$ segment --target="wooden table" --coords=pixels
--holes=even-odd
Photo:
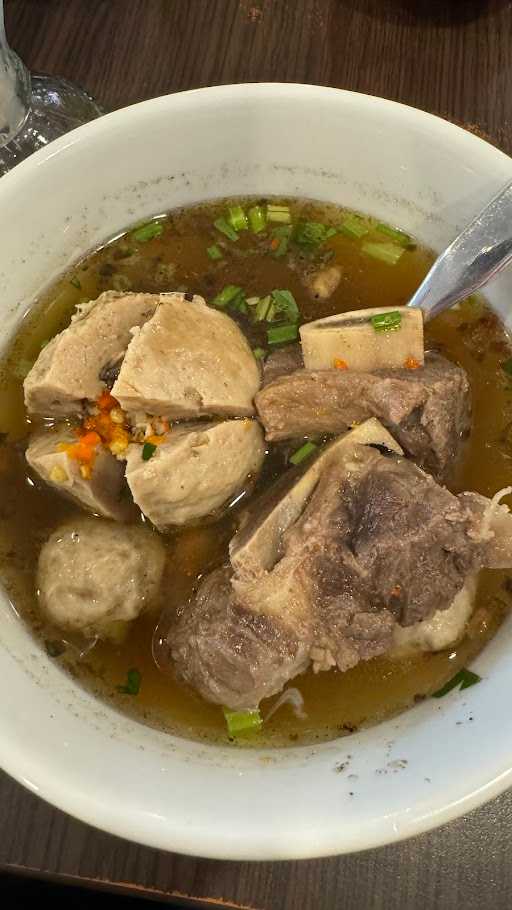
[[[213,84],[254,81],[292,81],[325,84],[389,97],[430,111],[481,131],[505,151],[512,154],[512,3],[508,0],[133,0],[6,0],[7,29],[13,46],[32,69],[64,75],[84,85],[108,109],[169,92]],[[0,869],[24,872],[152,897],[188,897],[185,906],[211,906],[222,899],[227,907],[248,907],[263,910],[315,910],[335,908],[354,910],[436,910],[448,908],[471,910],[508,910],[512,903],[512,792],[482,809],[438,831],[399,845],[348,857],[310,862],[250,864],[195,860],[135,846],[99,832],[52,809],[3,775],[0,779]]]

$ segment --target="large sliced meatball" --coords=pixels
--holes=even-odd
[[[159,538],[149,530],[136,526],[122,526],[98,519],[83,517],[66,523],[54,531],[41,550],[37,574],[38,597],[42,610],[50,620],[63,630],[80,632],[87,636],[110,637],[114,623],[131,621],[154,603],[157,597],[164,567],[165,551]]]
[[[145,447],[135,444],[128,447],[126,477],[134,499],[145,515],[160,529],[173,525],[181,525],[213,513],[242,490],[248,479],[258,473],[264,458],[265,448],[261,427],[255,420],[245,419],[209,424],[193,424],[172,429],[166,442],[158,446],[149,460],[144,460]]]
[[[82,309],[72,320],[71,324],[48,343],[24,381],[25,403],[30,413],[46,416],[69,415],[80,411],[84,400],[96,400],[108,383],[102,377],[109,375],[124,353],[132,337],[131,329],[141,325],[152,316],[161,298],[157,295],[136,293],[128,294],[108,291]]]
[[[123,463],[119,461],[104,447],[98,446],[90,477],[83,477],[78,461],[71,458],[65,448],[77,442],[76,438],[68,427],[62,426],[52,431],[42,431],[33,435],[30,440],[26,453],[26,459],[33,470],[48,484],[67,497],[77,502],[86,509],[103,517],[123,521],[133,518],[137,513],[125,481]]]
[[[130,412],[145,412],[174,419],[208,416],[251,416],[254,412],[253,399],[260,385],[260,370],[246,339],[234,321],[227,315],[206,305],[201,297],[195,296],[192,301],[185,300],[182,294],[161,295],[161,302],[152,318],[135,333],[124,358],[118,378],[111,392],[124,409]]]

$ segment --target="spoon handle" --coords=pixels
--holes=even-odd
[[[422,309],[425,319],[430,319],[480,288],[509,263],[512,258],[512,181],[504,187],[438,258],[409,302],[408,306]]]

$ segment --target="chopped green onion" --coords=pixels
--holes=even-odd
[[[262,207],[257,205],[249,209],[248,214],[249,224],[252,232],[256,234],[265,230],[267,221],[265,211]]]
[[[233,303],[237,297],[243,293],[242,288],[238,286],[229,285],[224,287],[216,297],[211,301],[212,305],[219,308],[223,308]]]
[[[387,236],[403,247],[408,247],[411,243],[411,237],[405,233],[397,229],[395,229],[384,223],[378,223],[376,226],[376,231]]]
[[[142,453],[142,460],[146,461],[150,460],[154,454],[157,448],[157,446],[151,443],[147,442],[143,444]]]
[[[369,233],[369,228],[365,221],[357,215],[349,214],[345,218],[339,227],[339,232],[352,239],[359,239]]]
[[[300,317],[298,306],[292,293],[287,290],[273,290],[271,295],[272,299],[275,304],[277,312],[281,313],[285,313],[290,321],[298,321]]]
[[[249,312],[246,300],[243,292],[239,292],[241,293],[229,304],[229,309],[246,314]]]
[[[268,204],[267,207],[267,220],[273,222],[287,224],[291,224],[291,215],[289,206],[284,206]]]
[[[71,280],[70,278],[70,284],[77,289],[81,289],[82,287],[81,283],[78,277],[74,276]]]
[[[162,224],[158,222],[151,222],[137,228],[130,233],[130,238],[135,241],[141,243],[147,242],[161,235],[164,229]]]
[[[293,239],[298,245],[313,249],[323,244],[328,237],[332,236],[335,231],[326,227],[322,222],[300,222],[295,230]]]
[[[501,363],[501,369],[506,373],[511,376],[512,376],[512,356],[505,361]]]
[[[298,336],[298,327],[296,323],[292,325],[285,325],[271,328],[267,330],[267,339],[269,344],[277,344],[286,342],[296,340]]]
[[[136,669],[129,669],[127,675],[127,681],[125,685],[116,687],[120,693],[132,695],[138,695],[140,690],[141,680],[141,673]]]
[[[232,226],[225,218],[220,218],[216,220],[215,219],[214,224],[215,228],[227,237],[230,241],[237,241],[239,238],[237,233]]]
[[[257,730],[261,727],[263,722],[259,710],[257,709],[245,711],[231,711],[223,707],[224,714],[227,725],[229,736],[235,736],[238,734]]]
[[[275,249],[272,250],[272,255],[276,258],[280,258],[286,254],[288,250],[289,240],[285,237],[281,237]]]
[[[284,256],[287,252],[292,229],[292,225],[281,225],[278,227],[273,229],[272,234],[272,255],[277,258]]]
[[[370,321],[374,329],[378,333],[400,330],[402,317],[400,312],[397,310],[389,312],[375,315],[370,318]]]
[[[261,298],[257,296],[253,296],[246,299],[246,302],[250,308],[251,307],[257,306]]]
[[[247,216],[241,206],[237,206],[229,208],[229,222],[235,231],[248,230],[249,225]]]
[[[361,251],[370,257],[390,265],[395,265],[399,260],[405,251],[403,247],[392,243],[380,243],[364,242],[361,247]]]
[[[253,349],[253,353],[254,357],[258,360],[263,360],[266,355],[266,350],[260,347],[257,347]]]
[[[289,462],[293,464],[293,465],[297,465],[307,458],[316,451],[318,447],[315,443],[311,442],[306,442],[297,450],[289,457]]]
[[[267,296],[260,298],[256,306],[254,317],[255,321],[260,321],[269,320],[273,314],[275,310],[272,303],[271,295],[267,295]]]
[[[209,258],[214,261],[216,260],[220,260],[223,258],[223,254],[221,250],[218,245],[215,244],[209,247],[208,247],[206,251]]]
[[[440,689],[433,693],[432,697],[441,698],[455,688],[460,686],[460,690],[468,688],[480,682],[481,678],[479,675],[467,669],[463,668],[457,673]]]

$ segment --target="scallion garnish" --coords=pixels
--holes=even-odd
[[[70,284],[77,289],[81,289],[82,287],[81,283],[78,277],[74,276],[71,280],[70,278]]]
[[[328,239],[338,232],[333,228],[327,227],[324,223],[309,221],[299,223],[294,231],[293,240],[300,246],[311,249],[315,249],[321,245]]]
[[[266,350],[260,347],[257,347],[253,349],[253,353],[254,357],[258,360],[263,360],[266,355]]]
[[[339,226],[339,232],[352,239],[360,239],[364,236],[369,233],[369,228],[366,222],[359,216],[352,214],[348,214]]]
[[[294,465],[297,465],[314,453],[318,447],[315,443],[309,441],[305,443],[289,457],[289,462]]]
[[[287,290],[273,290],[271,296],[277,312],[285,314],[289,321],[298,321],[300,317],[298,306],[292,293]]]
[[[249,224],[252,232],[256,234],[265,230],[267,220],[265,211],[260,205],[249,208],[248,214]]]
[[[512,376],[512,356],[505,361],[501,363],[501,369],[510,376]]]
[[[155,452],[157,448],[157,446],[151,443],[147,442],[143,444],[142,453],[142,460],[147,461],[151,459]]]
[[[267,213],[266,213],[268,221],[286,224],[291,224],[291,215],[289,206],[267,204]]]
[[[278,344],[296,340],[298,336],[298,327],[296,323],[291,325],[287,325],[272,327],[267,330],[267,339],[269,344]]]
[[[228,285],[221,290],[211,302],[213,306],[220,308],[224,308],[233,303],[243,292],[241,287],[232,285]]]
[[[249,311],[245,297],[242,291],[237,296],[229,305],[230,309],[247,315]]]
[[[258,709],[243,711],[231,711],[226,708],[222,708],[225,718],[229,736],[235,736],[238,734],[257,730],[261,727],[263,722],[260,713]]]
[[[137,228],[130,233],[130,238],[135,241],[141,243],[147,242],[161,235],[164,229],[162,224],[158,222],[150,222]]]
[[[272,230],[272,239],[271,243],[272,255],[277,258],[284,256],[287,252],[292,229],[292,225],[282,225]]]
[[[215,244],[209,247],[208,247],[206,251],[209,258],[214,261],[223,259],[223,254],[221,250],[218,245]]]
[[[237,233],[232,226],[225,218],[220,218],[216,220],[215,219],[214,224],[215,228],[223,234],[230,240],[234,242],[238,240],[239,238]]]
[[[141,674],[137,669],[133,668],[127,671],[127,680],[126,684],[118,687],[118,691],[124,694],[134,695],[134,696],[139,694],[141,682]]]
[[[385,235],[404,247],[408,247],[411,243],[411,237],[405,233],[384,223],[378,223],[376,226],[376,231]]]
[[[482,678],[477,674],[465,668],[461,668],[447,683],[434,693],[432,697],[439,698],[444,696],[456,687],[460,687],[461,690],[468,688],[480,682]]]
[[[259,299],[255,307],[254,318],[255,321],[261,321],[270,320],[275,310],[273,306],[271,295],[267,295],[264,297]]]
[[[361,251],[372,258],[383,262],[390,265],[395,265],[399,260],[405,251],[404,247],[398,245],[393,243],[380,243],[366,242],[361,245]]]
[[[248,230],[249,224],[247,216],[244,210],[241,206],[235,206],[230,208],[229,209],[229,222],[235,231]]]
[[[402,317],[400,312],[398,310],[379,314],[370,317],[370,321],[375,331],[380,333],[400,330]]]

